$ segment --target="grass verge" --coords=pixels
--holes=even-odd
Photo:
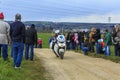
[[[115,56],[114,51],[114,46],[111,46],[111,55],[109,56],[104,55],[106,54],[99,54],[88,52],[88,56],[94,57],[97,58],[101,58],[113,61],[113,62],[120,63],[120,57]],[[83,51],[79,50],[75,52],[83,53]]]
[[[13,59],[11,58],[8,59],[10,60],[5,61],[4,62],[2,58],[0,58],[0,80],[49,80],[48,77],[49,79],[48,75],[46,75],[47,72],[46,71],[42,65],[42,63],[36,56],[34,61],[32,61],[23,59],[21,69],[15,69],[13,66]]]
[[[43,46],[42,44],[43,48],[49,48],[49,40],[52,35],[51,33],[38,33],[38,38],[41,38],[43,41]]]

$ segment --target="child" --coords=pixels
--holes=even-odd
[[[105,49],[105,43],[104,43],[102,38],[98,40],[99,48],[100,53],[104,53]]]
[[[42,48],[42,39],[40,37],[38,40],[38,48]]]

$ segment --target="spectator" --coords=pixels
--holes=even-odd
[[[75,44],[74,39],[75,41],[75,35],[74,34],[76,33],[72,33],[70,36],[70,49],[75,50]]]
[[[69,32],[66,38],[66,46],[69,51],[70,48],[70,36],[71,32]]]
[[[21,15],[20,14],[16,14],[15,17],[15,22],[13,22],[10,26],[10,34],[12,41],[12,50],[13,54],[12,52],[14,61],[14,67],[19,69],[20,67],[21,69],[21,65],[23,54],[24,49],[25,35],[25,26],[21,21]]]
[[[38,40],[38,48],[42,48],[42,39],[40,37]]]
[[[112,43],[112,39],[111,35],[108,31],[108,29],[106,29],[105,32],[104,42],[105,44],[105,54],[106,56],[110,56],[110,46]]]
[[[90,46],[90,51],[92,52],[96,51],[94,49],[95,41],[95,37],[94,36],[96,31],[95,28],[91,28],[91,30],[89,34],[89,38]]]
[[[89,41],[90,40],[86,38],[83,44],[82,45],[82,50],[83,50],[85,55],[88,55],[89,48],[90,46]]]
[[[116,33],[117,31],[115,39],[116,43],[116,54],[115,55],[120,57],[120,28],[118,27],[116,27]]]
[[[70,35],[70,49],[73,50],[74,48],[74,36],[73,31]]]
[[[100,48],[98,47],[100,47],[98,43],[98,40],[101,39],[100,29],[96,29],[96,32],[94,36],[95,41],[96,45],[96,53],[99,54],[100,52]]]
[[[4,14],[2,13],[0,13],[0,47],[2,51],[2,52],[0,52],[1,53],[2,53],[2,55],[3,59],[6,60],[8,59],[8,43],[10,43],[10,34],[9,36],[10,27],[8,23],[4,21]],[[1,55],[1,54],[0,54],[0,55]]]
[[[118,27],[120,25],[114,25],[113,30],[113,35],[112,33],[113,39],[114,48],[115,56],[118,56],[117,52],[118,54],[118,46],[119,48],[117,41],[115,39],[117,36],[118,30],[119,32]]]
[[[104,53],[105,49],[105,45],[103,41],[103,38],[102,38],[98,40],[98,45],[99,53]]]
[[[31,29],[26,30],[26,34],[25,43],[26,46],[25,51],[25,59],[28,60],[29,56],[29,47],[30,49],[30,60],[33,61],[34,53],[34,45],[38,43],[36,43],[37,41],[37,31],[35,29],[35,25],[33,23],[30,28]]]
[[[80,44],[80,48],[82,51],[82,46],[84,42],[85,32],[86,31],[81,32],[79,35]]]
[[[74,41],[75,49],[78,50],[79,41],[78,40],[78,32],[75,32],[74,35]]]

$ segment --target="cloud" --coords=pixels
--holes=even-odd
[[[59,22],[82,22],[95,23],[108,23],[109,22],[108,17],[112,17],[111,18],[110,22],[113,23],[120,23],[120,14],[108,13],[109,14],[99,15],[93,14],[91,15],[79,17],[67,17],[56,19],[55,19],[52,21]]]

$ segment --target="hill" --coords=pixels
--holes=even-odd
[[[90,29],[91,27],[100,28],[102,30],[106,28],[110,30],[111,32],[113,25],[117,24],[115,23],[82,23],[68,22],[57,22],[43,21],[25,21],[24,24],[27,25],[35,24],[38,31],[52,31],[53,29],[57,29],[62,30],[63,29],[65,31],[70,31],[74,29],[78,30],[81,29]],[[13,21],[8,21],[10,23]]]

